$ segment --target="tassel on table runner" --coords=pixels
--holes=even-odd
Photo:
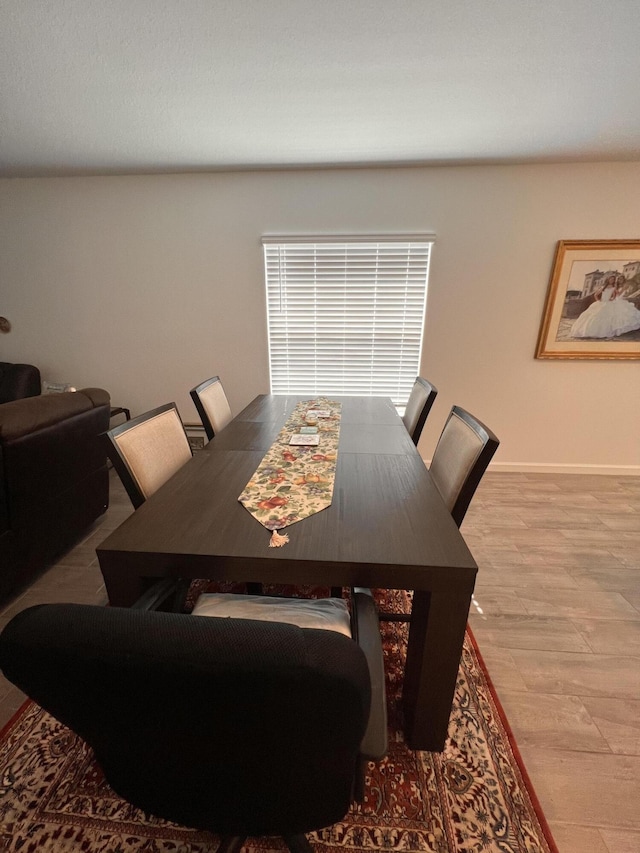
[[[272,535],[269,542],[269,547],[275,548],[276,547],[281,547],[289,542],[289,538],[288,534],[280,534],[277,530],[273,530]]]
[[[289,540],[288,534],[279,531],[330,506],[332,501],[340,430],[341,403],[323,398],[315,398],[297,404],[294,410],[238,499],[253,516],[266,528],[273,532],[268,547],[283,547]]]

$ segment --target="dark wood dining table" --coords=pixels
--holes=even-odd
[[[260,395],[122,524],[96,549],[111,606],[130,606],[156,578],[167,576],[284,584],[308,584],[414,590],[403,686],[404,734],[411,749],[443,750],[477,566],[390,399],[378,397],[333,397],[342,402],[340,441],[332,505],[286,529],[291,541],[283,548],[269,548],[269,533],[237,500],[297,402],[310,396]]]

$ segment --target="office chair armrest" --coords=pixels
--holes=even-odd
[[[366,760],[374,760],[382,758],[386,754],[388,745],[387,732],[387,712],[383,649],[378,616],[371,590],[363,588],[353,588],[351,592],[352,610],[352,635],[364,653],[368,663],[371,685],[371,710],[368,725],[360,747],[361,757]]]
[[[145,591],[142,596],[133,603],[130,609],[153,611],[165,610],[171,612],[181,612],[190,582],[187,580],[171,578],[162,578],[156,582]]]

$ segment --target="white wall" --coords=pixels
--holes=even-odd
[[[197,420],[187,389],[215,372],[222,376],[234,412],[269,386],[260,236],[267,233],[435,232],[437,240],[433,254],[422,372],[441,389],[420,447],[428,458],[447,412],[454,401],[472,410],[503,439],[496,462],[510,467],[569,466],[566,470],[640,471],[640,365],[638,361],[542,361],[533,357],[557,239],[639,238],[640,163],[283,171],[149,176],[0,180],[0,313],[12,321],[12,333],[0,336],[0,360],[36,363],[47,379],[108,388],[114,402],[138,412],[175,399],[186,422]]]

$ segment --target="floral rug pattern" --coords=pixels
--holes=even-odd
[[[341,403],[322,398],[299,402],[238,499],[253,516],[269,530],[280,530],[330,506],[332,499],[339,440]],[[292,435],[301,436],[313,429],[318,439],[318,444],[309,446],[290,444]],[[316,419],[313,426],[309,426],[306,413],[316,410],[327,414]]]
[[[309,836],[316,853],[363,851],[402,851],[419,853],[557,853],[513,746],[471,634],[466,635],[445,751],[441,754],[408,751],[401,732],[400,692],[407,627],[401,623],[382,624],[386,663],[390,735],[389,754],[381,763],[370,763],[364,804],[353,806],[343,821]],[[76,736],[33,703],[28,703],[0,737],[0,852],[5,853],[77,853],[205,853],[217,849],[216,836],[181,827],[143,813],[115,795],[107,785],[90,749]],[[406,610],[411,604],[407,592],[377,592],[385,609]],[[245,853],[286,850],[280,838],[250,839]]]

